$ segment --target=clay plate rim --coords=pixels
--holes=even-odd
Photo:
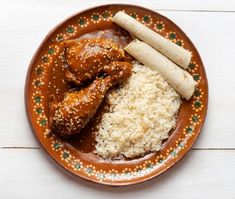
[[[27,71],[24,90],[24,97],[25,109],[29,125],[37,141],[51,158],[56,165],[72,177],[78,177],[94,183],[105,185],[121,187],[121,186],[132,185],[147,181],[152,179],[163,174],[178,163],[181,159],[182,160],[192,147],[201,132],[202,128],[204,124],[207,113],[209,93],[208,84],[207,78],[205,70],[204,65],[198,52],[196,48],[190,39],[183,31],[180,27],[179,27],[172,21],[166,17],[148,8],[142,6],[129,4],[104,4],[95,6],[84,9],[68,17],[64,20],[58,24],[51,30],[49,32],[38,47],[31,60]],[[42,47],[43,47],[47,40],[61,25],[65,23],[72,18],[84,12],[88,11],[92,9],[105,7],[106,6],[124,6],[143,9],[144,10],[156,13],[168,21],[179,29],[184,37],[187,39],[191,46],[198,54],[198,58],[201,63],[202,68],[202,72],[205,78],[203,80],[205,81],[206,95],[205,111],[203,115],[202,122],[199,124],[198,131],[193,138],[192,142],[187,144],[189,145],[185,149],[183,154],[181,154],[176,158],[172,164],[166,167],[159,172],[155,173],[154,172],[150,175],[140,179],[129,180],[128,182],[110,182],[100,181],[93,179],[88,176],[77,175],[73,170],[70,170],[64,167],[64,165],[59,162],[52,156],[50,152],[39,139],[32,124],[28,104],[28,88],[30,75],[32,71],[33,67],[33,63],[35,62],[37,55]]]

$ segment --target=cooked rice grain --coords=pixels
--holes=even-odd
[[[180,104],[180,96],[158,73],[142,65],[134,64],[132,76],[129,79],[123,86],[118,89],[110,91],[107,95],[107,99],[110,105],[110,112],[103,114],[99,130],[96,135],[96,153],[104,158],[111,158],[124,156],[128,158],[139,156],[151,151],[159,151],[162,145],[162,141],[167,138],[169,131],[176,125],[176,118]]]

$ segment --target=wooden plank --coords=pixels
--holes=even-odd
[[[80,179],[75,179],[70,177],[62,172],[46,158],[41,150],[6,150],[2,149],[0,152],[0,159],[1,165],[0,174],[1,178],[0,185],[1,189],[0,198],[22,198],[26,199],[31,198],[73,198],[77,197],[82,198],[94,198],[99,199],[114,198],[112,199],[127,198],[166,198],[196,199],[201,198],[220,198],[233,199],[235,196],[235,181],[234,176],[235,158],[235,151],[192,151],[186,156],[184,160],[168,172],[161,176],[145,183],[129,187],[115,188],[93,184]]]
[[[76,10],[80,10],[81,7],[71,8],[59,6],[53,7],[53,12],[51,12],[52,4],[35,7],[27,1],[31,7],[17,4],[10,7],[5,7],[0,6],[0,35],[1,45],[0,52],[1,56],[0,65],[0,72],[1,76],[0,89],[1,94],[0,103],[4,106],[1,106],[0,116],[1,120],[0,125],[1,132],[0,137],[0,146],[15,146],[38,147],[28,126],[25,114],[23,97],[25,76],[29,62],[40,42],[50,29],[56,24]],[[235,20],[235,13],[181,12],[166,11],[161,13],[167,16],[179,25],[188,35],[192,40],[200,52],[205,65],[208,77],[210,89],[209,107],[207,119],[202,133],[195,147],[200,148],[234,148],[235,130],[234,122],[235,98],[235,93],[233,92],[235,88],[235,71],[231,58],[234,57],[235,51],[232,44],[234,28],[233,24]]]
[[[25,6],[49,7],[53,8],[62,7],[65,9],[67,8],[82,9],[88,7],[104,4],[119,3],[123,3],[139,5],[147,7],[158,10],[163,10],[198,11],[235,11],[235,2],[232,0],[228,0],[224,1],[216,0],[211,1],[209,0],[196,0],[198,1],[190,0],[180,0],[176,1],[168,0],[147,0],[149,1],[143,0],[135,0],[133,3],[133,0],[95,0],[97,1],[89,0],[84,1],[70,0],[49,0],[45,1],[29,0],[18,1],[14,0],[2,2],[0,3],[4,6],[20,6],[18,7]]]

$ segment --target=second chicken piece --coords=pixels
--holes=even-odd
[[[64,42],[65,48],[65,54],[64,56],[68,66],[65,75],[68,80],[78,85],[80,85],[88,80],[92,80],[98,75],[102,73],[108,74],[110,71],[109,67],[111,62],[116,61],[125,61],[125,52],[119,48],[117,44],[110,39],[100,38],[91,38],[89,39],[71,40]],[[115,68],[115,65],[111,66]]]

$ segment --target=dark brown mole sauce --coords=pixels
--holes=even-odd
[[[92,119],[86,126],[78,135],[73,137],[69,139],[64,142],[65,145],[70,148],[74,148],[80,153],[86,153],[84,154],[90,153],[91,158],[97,159],[98,157],[91,154],[95,149],[95,134],[98,129],[98,125],[100,122],[103,114],[109,110],[109,107],[105,99],[104,99],[96,114]],[[63,99],[65,93],[73,89],[80,89],[74,85],[69,84],[66,80],[64,75],[65,69],[62,62],[63,52],[61,49],[61,55],[57,59],[53,61],[48,74],[48,97],[53,96],[57,102]],[[102,30],[93,32],[87,33],[75,39],[92,38],[105,38],[114,40],[122,49],[132,40],[130,36],[127,32],[119,28],[114,29]],[[46,114],[49,116],[49,110]]]

